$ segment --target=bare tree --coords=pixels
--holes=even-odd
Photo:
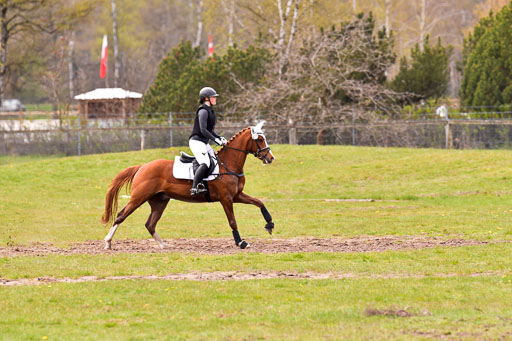
[[[236,110],[246,110],[250,112],[266,112],[272,115],[272,120],[278,123],[290,125],[301,124],[316,126],[327,126],[332,123],[360,121],[367,122],[394,115],[399,111],[398,101],[404,99],[405,95],[390,90],[383,86],[384,73],[393,63],[395,58],[391,50],[382,50],[380,41],[368,32],[370,28],[369,20],[359,19],[346,24],[339,30],[320,33],[304,40],[301,50],[292,51],[285,71],[279,76],[281,65],[277,59],[270,64],[265,84],[249,86],[247,91],[252,96],[242,93],[239,99],[241,104]]]
[[[0,91],[0,100],[4,99],[5,79],[6,73],[8,69],[7,59],[8,51],[8,43],[10,39],[24,31],[31,30],[40,32],[44,31],[48,32],[54,30],[45,19],[42,9],[47,5],[47,0],[27,0],[7,1],[0,1]]]
[[[52,56],[48,61],[47,69],[42,73],[41,78],[45,90],[55,105],[59,121],[59,126],[62,126],[62,121],[64,113],[68,111],[71,99],[67,95],[67,90],[65,86],[65,69],[66,55],[69,55],[69,51],[66,51],[67,48],[65,42],[70,40],[62,34],[55,40],[51,49]]]

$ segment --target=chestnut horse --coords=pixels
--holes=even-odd
[[[209,201],[220,201],[223,207],[233,234],[236,245],[244,250],[249,244],[240,237],[233,209],[233,203],[251,204],[259,207],[267,223],[265,228],[271,235],[274,224],[271,216],[262,201],[244,193],[245,178],[243,168],[248,154],[252,154],[266,164],[273,163],[274,157],[261,129],[263,122],[254,127],[249,127],[235,134],[217,154],[217,160],[219,164],[219,174],[214,180],[208,181],[209,199],[206,193],[190,196],[190,189],[193,181],[176,179],[173,175],[173,160],[155,160],[146,164],[129,167],[120,172],[113,180],[106,195],[105,211],[102,218],[102,222],[107,225],[113,221],[113,225],[105,238],[105,249],[111,249],[112,238],[120,224],[141,205],[147,201],[152,209],[145,226],[149,232],[162,249],[165,245],[156,232],[156,225],[160,218],[170,199],[174,199],[194,203],[203,203]],[[117,203],[119,191],[125,185],[131,186],[131,194],[129,202],[118,214],[114,221],[113,217],[117,210]]]

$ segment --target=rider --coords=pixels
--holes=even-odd
[[[199,166],[195,173],[192,187],[190,191],[191,195],[195,195],[206,191],[202,182],[207,175],[210,165],[210,161],[209,154],[212,149],[208,143],[210,139],[221,146],[227,143],[226,139],[218,135],[214,132],[216,117],[212,107],[216,105],[217,96],[219,96],[213,88],[209,87],[205,87],[200,90],[199,97],[199,101],[201,105],[197,110],[193,128],[189,141],[189,146],[197,161]]]

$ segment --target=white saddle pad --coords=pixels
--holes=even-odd
[[[176,156],[173,168],[173,176],[177,179],[193,180],[194,178],[192,163],[182,163],[180,160],[180,156]],[[205,181],[209,181],[214,180],[219,172],[219,167],[218,162],[214,169],[213,174],[206,178]]]

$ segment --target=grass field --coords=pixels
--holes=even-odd
[[[310,253],[304,252],[269,254],[240,252],[232,255],[212,255],[188,253],[146,253],[84,254],[0,257],[0,279],[49,277],[62,278],[163,275],[177,273],[228,271],[244,272],[257,271],[278,272],[282,271],[350,274],[351,278],[318,280],[296,279],[271,279],[240,281],[173,281],[140,279],[79,283],[54,283],[8,287],[0,286],[0,339],[137,339],[421,339],[436,338],[459,339],[512,339],[512,259],[512,199],[512,151],[408,149],[331,146],[298,146],[272,145],[276,161],[267,167],[251,157],[246,162],[246,193],[265,200],[276,224],[274,236],[268,236],[263,228],[264,220],[256,206],[234,205],[241,236],[248,240],[265,238],[387,236],[418,236],[488,242],[481,245],[363,253]],[[106,190],[112,178],[123,168],[161,158],[174,158],[180,148],[62,158],[24,157],[0,157],[0,248],[12,248],[46,242],[64,248],[79,242],[102,239],[108,231],[100,222]],[[172,201],[156,228],[162,238],[229,238],[231,232],[220,203],[195,205]],[[125,239],[146,239],[150,237],[144,226],[150,208],[145,204],[122,224],[113,241]],[[412,316],[400,317],[391,313],[402,309]],[[375,199],[371,201],[345,201],[336,199]],[[372,309],[383,313],[369,316]]]

